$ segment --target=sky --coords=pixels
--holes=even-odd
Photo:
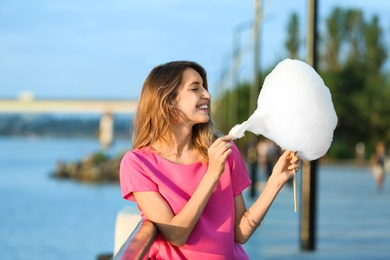
[[[233,41],[234,34],[238,39],[242,52],[242,63],[239,73],[241,79],[251,80],[253,72],[253,44],[252,31],[249,25],[254,17],[253,1],[233,0],[201,0],[195,1],[179,0],[48,0],[0,0],[0,98],[17,98],[23,93],[31,93],[38,99],[138,99],[144,80],[153,67],[174,60],[193,60],[204,66],[208,73],[208,78],[211,95],[216,94],[224,72],[232,65]],[[289,18],[294,11],[299,15],[303,38],[306,28],[307,0],[263,0],[263,19],[260,36],[260,68],[273,66],[287,57],[284,45],[287,35],[286,30]],[[324,25],[324,20],[335,6],[361,9],[368,18],[375,14],[379,16],[381,24],[387,36],[386,41],[390,44],[390,0],[319,0],[319,20],[320,27]]]

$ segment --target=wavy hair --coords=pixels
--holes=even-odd
[[[179,86],[180,86],[183,71],[187,68],[191,68],[198,72],[203,80],[204,88],[208,90],[207,77],[205,69],[195,62],[189,61],[174,61],[157,66],[153,69],[145,80],[133,122],[132,149],[139,149],[144,147],[153,145],[156,141],[161,141],[169,145],[169,137],[173,134],[172,127],[175,116],[170,105],[177,96]],[[192,137],[193,146],[199,153],[204,161],[208,161],[208,148],[213,142],[219,134],[215,133],[214,124],[211,118],[211,110],[209,107],[209,116],[210,120],[206,123],[197,124],[193,126]]]

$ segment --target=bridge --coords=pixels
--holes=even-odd
[[[101,115],[99,130],[99,140],[102,145],[106,147],[111,144],[113,137],[113,114],[132,114],[135,112],[137,105],[137,100],[81,100],[59,99],[49,99],[45,100],[41,99],[35,99],[31,94],[25,93],[20,95],[18,99],[0,99],[0,114],[37,114],[70,113],[96,113]]]

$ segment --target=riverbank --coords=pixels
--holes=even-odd
[[[119,170],[120,162],[123,156],[122,153],[113,157],[110,157],[102,152],[98,152],[91,155],[84,157],[81,161],[71,162],[58,161],[56,165],[56,169],[51,176],[57,179],[66,179],[90,183],[115,182],[119,182]]]

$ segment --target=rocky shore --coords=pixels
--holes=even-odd
[[[115,157],[111,158],[101,152],[98,152],[90,156],[84,158],[80,161],[76,162],[63,162],[61,161],[57,162],[56,169],[53,173],[52,176],[57,179],[66,179],[83,182],[90,183],[105,183],[110,182],[114,183],[119,181],[119,170],[120,162],[123,156],[122,154]]]

